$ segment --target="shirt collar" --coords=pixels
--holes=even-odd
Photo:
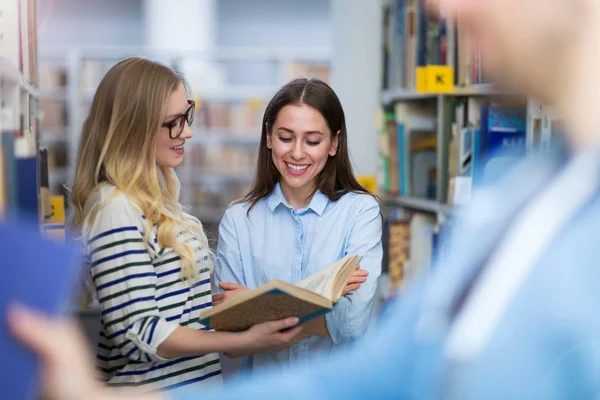
[[[310,209],[320,216],[322,215],[329,201],[328,197],[319,190],[317,190],[313,196],[308,206],[304,210]],[[280,186],[279,181],[271,193],[268,197],[268,205],[272,213],[281,203],[288,208],[292,208],[287,201],[284,196]],[[298,210],[300,212],[303,210]]]

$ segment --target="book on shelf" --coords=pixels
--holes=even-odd
[[[450,19],[433,17],[427,13],[424,0],[392,0],[384,10],[383,32],[384,42],[383,50],[384,68],[384,88],[393,89],[416,90],[416,69],[420,67],[440,65],[453,66],[455,75],[454,85],[459,86],[470,85],[487,82],[481,66],[481,53],[477,47],[473,47],[464,36],[460,26]]]
[[[428,105],[405,103],[396,103],[393,110],[389,110],[384,113],[387,141],[389,186],[388,193],[396,195],[411,196],[432,199],[436,199],[437,149],[437,126],[436,109]]]
[[[414,277],[420,270],[429,269],[433,266],[434,261],[439,259],[439,237],[440,225],[434,215],[418,212],[405,213],[398,217],[391,217],[386,220],[383,237],[386,268],[389,278],[390,289],[395,290]]]
[[[200,314],[200,321],[203,325],[219,331],[243,331],[259,323],[291,317],[297,317],[304,323],[332,311],[334,305],[341,296],[353,272],[359,264],[361,257],[354,255],[348,255],[318,272],[295,284],[296,285],[277,280],[268,283],[257,288],[234,297]]]
[[[466,187],[470,185],[474,188],[494,182],[526,154],[527,118],[525,108],[491,104],[486,100],[475,98],[457,99],[451,128],[452,136],[449,149],[449,179],[448,204],[464,203],[466,198],[470,198],[471,189]]]

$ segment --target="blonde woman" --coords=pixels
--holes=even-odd
[[[84,124],[78,155],[72,202],[74,206],[74,228],[80,230],[102,316],[97,356],[97,368],[108,383],[117,386],[138,386],[144,389],[168,389],[220,380],[221,369],[217,352],[261,352],[273,346],[285,345],[300,331],[298,327],[281,332],[298,324],[294,318],[257,325],[245,332],[229,333],[207,331],[198,321],[200,311],[212,307],[210,275],[212,259],[201,222],[183,212],[178,201],[179,183],[173,169],[182,163],[186,140],[193,136],[190,126],[194,115],[194,101],[189,101],[183,79],[163,65],[140,58],[130,58],[115,65],[102,80],[96,92],[89,115]]]

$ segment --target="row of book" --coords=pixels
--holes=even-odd
[[[467,98],[456,101],[452,125],[452,138],[449,151],[449,187],[447,200],[449,204],[464,204],[470,200],[469,193],[479,186],[492,183],[500,177],[527,153],[527,111],[526,107],[491,105],[477,98]]]
[[[397,210],[386,219],[384,225],[383,236],[384,258],[383,263],[385,271],[388,275],[389,283],[392,292],[399,288],[417,274],[420,270],[432,268],[439,259],[445,256],[444,252],[447,251],[447,243],[444,236],[446,227],[439,224],[435,216],[426,213],[401,211]]]
[[[380,151],[384,159],[382,167],[383,175],[382,189],[386,194],[418,197],[435,200],[437,196],[437,125],[436,108],[430,105],[417,103],[396,103],[393,109],[384,112],[384,127],[379,138]]]
[[[424,0],[391,0],[384,10],[384,41],[383,56],[384,64],[383,87],[389,89],[399,89],[414,90],[416,86],[416,68],[431,65],[446,65],[454,67],[454,84],[458,86],[478,84],[486,82],[481,65],[481,52],[464,38],[459,28],[452,20],[436,19],[427,14]]]

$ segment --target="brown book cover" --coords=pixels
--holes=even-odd
[[[320,271],[299,282],[295,285],[277,280],[269,282],[257,288],[239,295],[211,309],[205,311],[200,314],[200,322],[207,327],[220,331],[243,331],[259,323],[277,320],[289,317],[299,317],[301,324],[323,315],[332,310],[335,303],[342,294],[345,287],[353,272],[359,264],[361,257],[354,255],[348,255]]]

